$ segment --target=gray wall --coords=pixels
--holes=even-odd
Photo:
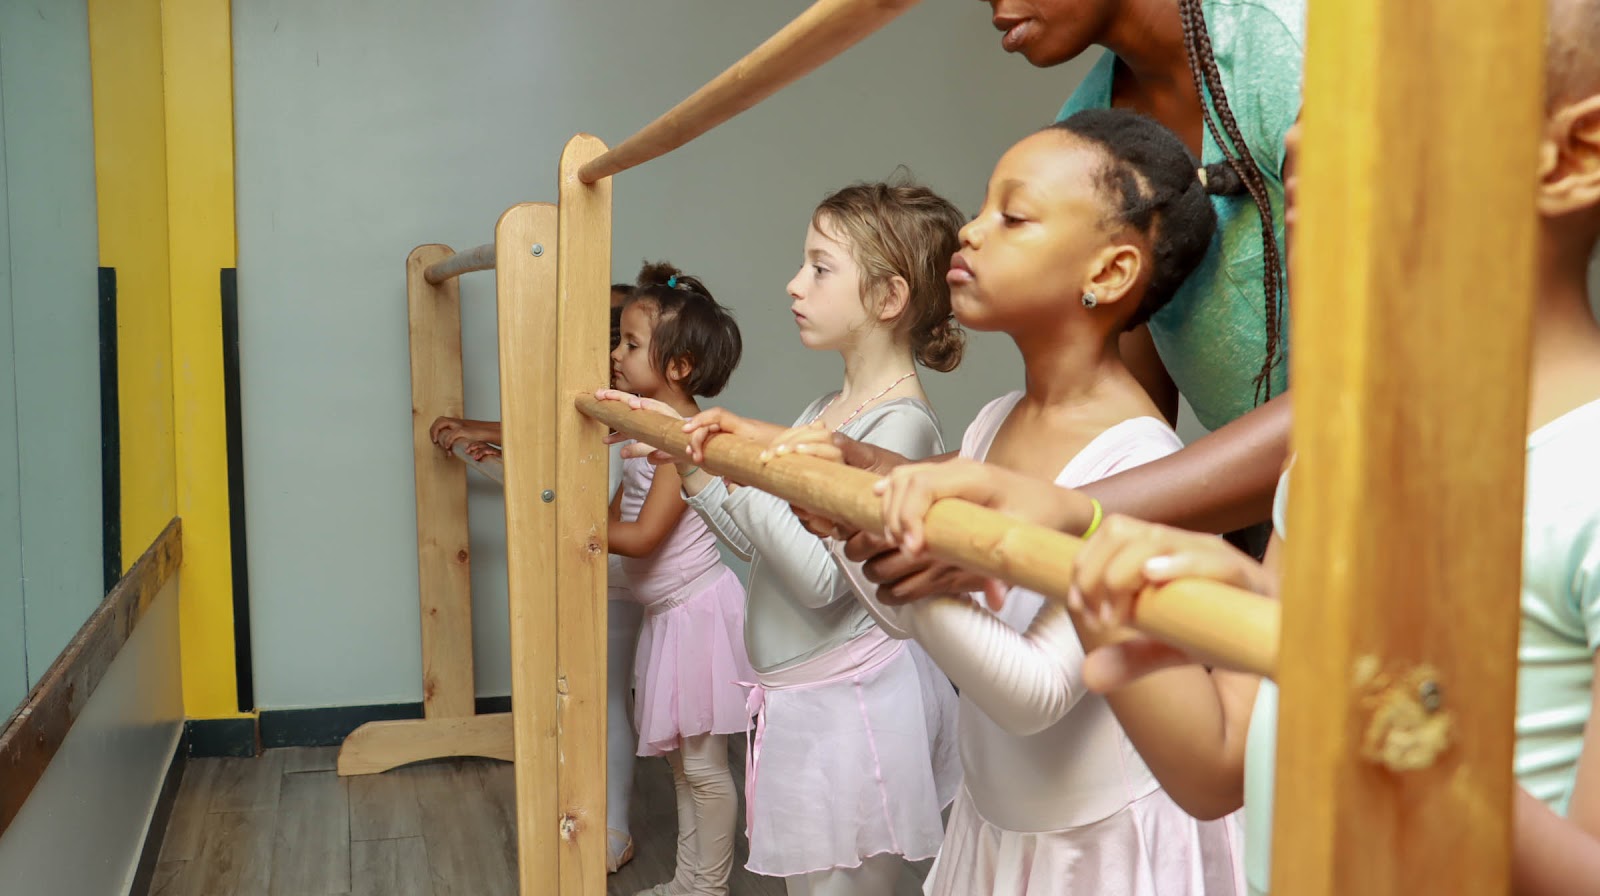
[[[0,891],[19,896],[103,896],[127,893],[162,782],[182,731],[183,716],[179,667],[177,578],[173,577],[152,603],[89,700],[24,806],[0,839]]]
[[[497,215],[516,200],[552,200],[557,157],[568,135],[584,129],[614,144],[774,32],[807,3],[601,0],[577,4],[468,0],[448,10],[417,0],[240,0],[234,7],[242,361],[253,639],[258,700],[264,709],[421,699],[403,259],[413,245],[440,241],[462,248],[489,241]],[[785,421],[840,378],[837,357],[809,354],[796,340],[782,287],[797,268],[809,212],[827,191],[855,180],[886,177],[901,163],[970,212],[979,204],[991,165],[1011,142],[1052,117],[1081,75],[1081,67],[1039,71],[1003,54],[980,3],[925,3],[812,76],[684,150],[617,179],[614,277],[631,281],[641,258],[666,258],[699,275],[738,313],[747,343],[746,361],[722,400],[735,410]],[[492,489],[475,487],[472,510],[480,694],[508,693],[502,506]],[[948,435],[955,439],[983,401],[1020,384],[1020,364],[1005,340],[980,338],[960,375],[927,378]],[[468,412],[498,417],[492,276],[480,273],[463,282]]]
[[[43,0],[30,4],[0,3],[0,717],[7,716],[103,598],[101,511],[96,217],[87,16],[85,0]]]

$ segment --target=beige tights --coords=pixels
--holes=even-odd
[[[689,896],[727,896],[729,876],[732,868],[737,810],[737,796],[729,765],[727,735],[700,735],[684,739],[681,749],[666,756],[673,771],[679,826],[676,874],[670,886],[671,893]]]

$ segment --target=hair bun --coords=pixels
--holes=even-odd
[[[662,262],[645,262],[640,270],[637,281],[638,287],[662,286],[670,288],[676,285],[675,281],[681,276],[682,272],[670,263]]]
[[[916,352],[916,360],[928,368],[940,372],[949,372],[958,366],[963,356],[966,340],[965,331],[950,318],[946,318],[932,325],[925,339],[921,340]]]
[[[1231,162],[1223,161],[1201,167],[1197,172],[1200,185],[1206,194],[1226,196],[1247,193],[1245,183]]]

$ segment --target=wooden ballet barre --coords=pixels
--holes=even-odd
[[[451,453],[468,466],[488,478],[504,486],[504,464],[501,458],[493,457],[480,460],[472,458],[467,452],[467,441],[458,439],[451,447]]]
[[[580,168],[578,178],[587,185],[642,164],[677,149],[746,110],[850,48],[916,4],[919,0],[819,0],[773,36],[682,102],[610,150]]]
[[[496,263],[496,248],[494,243],[488,243],[465,251],[456,253],[424,269],[424,278],[429,284],[436,285],[463,274],[478,271],[495,269]]]
[[[1275,674],[1279,639],[1279,604],[1273,599],[1206,580],[1189,579],[1146,590],[1135,606],[1135,625],[1145,632],[1188,649],[1200,659],[1271,677]],[[925,519],[925,537],[930,552],[942,559],[1064,602],[1069,592],[1074,559],[1083,542],[1076,537],[1029,523],[965,501],[946,499],[934,503]],[[789,502],[861,530],[882,530],[881,500],[871,492],[878,475],[811,457],[790,454],[765,464],[758,458],[763,447],[746,439],[724,436],[707,440],[703,468],[770,493]],[[617,431],[678,456],[687,456],[688,440],[677,419],[584,394],[577,397],[577,409]]]

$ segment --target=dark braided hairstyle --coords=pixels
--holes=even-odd
[[[1286,285],[1272,214],[1271,202],[1264,177],[1256,163],[1231,111],[1215,59],[1200,0],[1178,0],[1189,64],[1201,102],[1205,123],[1228,163],[1236,174],[1239,186],[1251,195],[1261,219],[1263,250],[1263,284],[1265,308],[1266,352],[1261,369],[1255,379],[1257,405],[1270,396],[1272,374],[1280,361],[1280,324]],[[1213,105],[1221,123],[1222,134],[1213,115]],[[1213,192],[1222,192],[1208,184],[1208,188]],[[1205,100],[1208,91],[1212,101],[1208,104]]]
[[[1219,182],[1208,173],[1203,183],[1192,155],[1177,136],[1160,123],[1137,113],[1118,109],[1091,109],[1076,113],[1046,128],[1066,132],[1097,147],[1105,161],[1094,178],[1111,209],[1111,226],[1131,228],[1142,234],[1151,246],[1150,272],[1144,294],[1125,325],[1129,330],[1141,324],[1163,308],[1205,256],[1216,228],[1217,216],[1206,193]]]

